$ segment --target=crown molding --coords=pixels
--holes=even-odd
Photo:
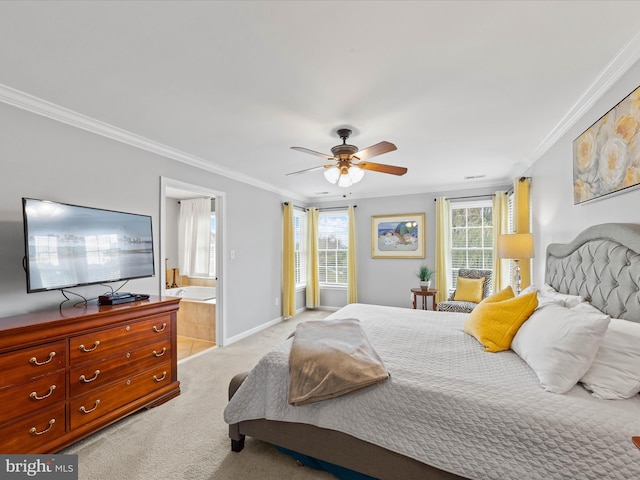
[[[640,59],[640,33],[637,33],[630,41],[609,63],[583,93],[560,121],[542,141],[529,157],[527,162],[527,169],[553,146],[609,89]]]
[[[11,106],[87,131],[94,133],[125,144],[207,171],[289,198],[306,202],[309,199],[296,193],[280,189],[272,185],[236,171],[214,164],[192,154],[176,149],[82,114],[2,84],[0,84],[0,101]]]

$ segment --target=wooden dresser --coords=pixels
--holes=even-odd
[[[180,386],[177,376],[176,321],[180,298],[152,297],[147,300],[112,306],[90,306],[38,313],[0,319],[0,438],[0,453],[53,453],[142,408],[156,406],[180,394]]]

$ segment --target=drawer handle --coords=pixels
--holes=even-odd
[[[28,432],[32,435],[40,435],[44,434],[50,430],[55,422],[55,418],[53,418],[49,420],[48,424],[49,426],[42,431],[38,432],[36,428],[32,427]]]
[[[45,399],[51,395],[56,388],[56,384],[49,386],[49,392],[46,394],[42,396],[38,396],[36,392],[34,391],[29,394],[30,398],[37,400],[41,400]]]
[[[100,344],[100,341],[96,340],[98,341],[95,341],[93,347],[89,348],[86,348],[82,343],[79,347],[80,350],[84,352],[91,352],[95,350]]]
[[[100,399],[96,400],[93,408],[87,410],[84,406],[79,407],[79,411],[85,414],[88,414],[92,412],[97,408],[100,403]]]
[[[159,357],[163,356],[166,352],[167,348],[165,347],[163,347],[161,353],[158,353],[154,350],[152,353],[154,357]]]
[[[166,328],[167,325],[166,322],[163,322],[162,326],[159,330],[154,324],[153,329],[153,331],[157,333],[163,332]]]
[[[153,375],[153,377],[154,381],[159,382],[163,381],[166,377],[167,372],[165,371],[163,371],[163,374],[161,378],[159,378],[155,375]]]
[[[32,365],[40,366],[44,365],[48,363],[53,359],[56,354],[56,352],[54,351],[49,353],[48,358],[48,359],[42,362],[38,362],[36,357],[32,357],[29,361]]]
[[[79,379],[81,382],[88,383],[92,382],[97,379],[99,374],[100,374],[100,370],[96,370],[93,377],[88,379],[86,377],[84,374],[79,377]]]

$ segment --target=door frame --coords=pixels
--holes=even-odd
[[[215,198],[216,224],[216,274],[217,278],[216,289],[216,345],[224,346],[226,342],[225,334],[227,322],[225,309],[226,299],[226,291],[224,286],[226,275],[226,265],[224,251],[224,246],[226,242],[226,193],[200,185],[192,184],[166,177],[160,176],[160,262],[162,266],[160,270],[160,291],[164,293],[166,289],[166,274],[163,261],[166,256],[166,209],[167,189],[170,187],[191,192],[196,196],[207,196]]]

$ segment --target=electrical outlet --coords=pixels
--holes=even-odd
[[[277,296],[275,299],[275,306],[279,306],[279,299]]]

